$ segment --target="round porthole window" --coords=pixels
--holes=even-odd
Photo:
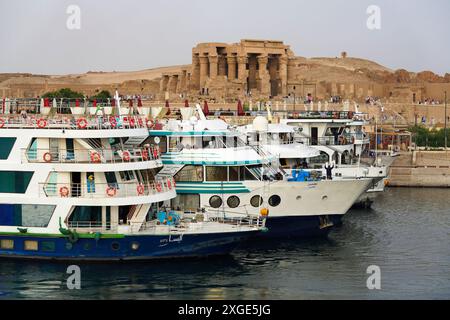
[[[217,196],[212,196],[209,201],[210,206],[214,208],[218,208],[222,205],[223,201],[222,201],[221,197]]]
[[[322,200],[327,200],[328,198],[328,196],[324,195],[322,198]]]
[[[302,198],[301,194],[300,196],[299,194],[296,198],[296,200],[301,200]]]
[[[240,199],[236,196],[231,196],[227,199],[227,203],[230,208],[234,208],[238,207],[240,203]]]
[[[258,195],[256,195],[251,198],[250,203],[253,207],[260,207],[258,206],[262,205],[263,201],[262,197]]]
[[[281,201],[281,197],[277,195],[273,195],[269,198],[268,202],[270,206],[275,207],[279,205],[280,205]]]
[[[113,242],[111,245],[112,250],[116,251],[120,249],[120,244],[116,242]]]

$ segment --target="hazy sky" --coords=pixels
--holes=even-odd
[[[349,56],[370,59],[394,69],[404,68],[413,71],[430,70],[440,74],[450,71],[450,0],[322,0],[159,0],[0,0],[0,38],[1,42],[0,59],[0,72],[26,72],[50,74],[80,73],[90,71],[115,71],[135,70],[191,63],[191,48],[197,43],[210,41],[233,43],[245,38],[282,40],[292,48],[296,55],[308,57],[324,56],[337,57],[341,51],[347,51]],[[81,8],[81,30],[69,30],[66,26],[67,15],[66,10],[73,3]],[[366,10],[369,5],[378,5],[381,10],[381,30],[369,30],[366,25],[368,17]]]

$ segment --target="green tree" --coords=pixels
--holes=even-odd
[[[90,98],[93,99],[104,100],[111,99],[112,96],[111,96],[110,92],[106,90],[103,90],[101,91],[95,95]]]
[[[61,89],[56,91],[48,92],[41,96],[44,98],[51,98],[49,99],[58,98],[56,99],[63,98],[75,99],[78,98],[83,98],[84,96],[83,94],[72,90],[69,88],[63,88]]]

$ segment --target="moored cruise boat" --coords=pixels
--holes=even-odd
[[[260,219],[250,220],[208,219],[201,215],[188,219],[182,218],[160,205],[176,196],[174,179],[169,175],[158,175],[163,166],[158,150],[152,146],[143,144],[148,135],[147,127],[140,117],[118,115],[103,116],[87,115],[79,110],[76,115],[69,112],[48,116],[44,112],[26,115],[10,114],[0,115],[0,227],[0,257],[73,260],[119,260],[201,256],[229,253],[240,242],[261,231],[264,227]]]
[[[190,120],[161,120],[158,124],[159,130],[150,130],[147,143],[159,145],[165,167],[160,173],[173,175],[176,182],[177,197],[169,202],[172,207],[188,213],[204,210],[221,212],[223,209],[236,216],[249,214],[255,216],[268,211],[267,226],[270,230],[263,235],[274,236],[309,236],[326,235],[332,227],[340,222],[342,217],[358,197],[368,189],[372,179],[364,178],[345,178],[329,181],[318,178],[310,181],[288,181],[284,172],[279,167],[277,158],[266,153],[262,149],[246,145],[240,138],[239,133],[229,129],[228,125],[220,119],[208,120],[200,115],[200,119],[188,116],[183,117]],[[187,108],[182,112],[188,114]]]

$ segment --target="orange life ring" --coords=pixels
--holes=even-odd
[[[108,187],[106,190],[107,195],[110,197],[114,197],[116,195],[117,191],[117,189],[113,187]]]
[[[159,181],[156,185],[156,190],[159,192],[163,191],[162,190],[162,186],[160,182]]]
[[[61,197],[68,197],[69,193],[69,188],[65,186],[61,187],[59,190],[59,194],[60,192]]]
[[[138,194],[139,195],[143,195],[145,190],[145,189],[143,184],[139,184],[136,189]]]
[[[153,121],[149,119],[147,119],[146,124],[147,128],[149,128],[149,129],[153,127],[154,125]]]
[[[111,117],[110,120],[111,127],[114,128],[117,126],[117,122],[115,118],[113,117]]]
[[[95,152],[92,152],[90,156],[92,164],[93,163],[100,163],[101,161],[101,157],[99,153],[94,151]]]
[[[52,156],[50,152],[46,152],[45,154],[44,152],[43,159],[45,162],[50,163],[52,160]]]
[[[76,122],[79,129],[85,129],[87,126],[87,120],[85,118],[81,118],[76,121]]]
[[[5,124],[5,121],[4,120],[0,118],[0,128],[3,128]]]
[[[41,129],[47,126],[47,121],[45,119],[41,118],[37,121],[37,125],[39,129],[40,127]]]
[[[129,162],[131,158],[130,152],[128,151],[124,151],[123,154],[123,160],[127,162]]]

